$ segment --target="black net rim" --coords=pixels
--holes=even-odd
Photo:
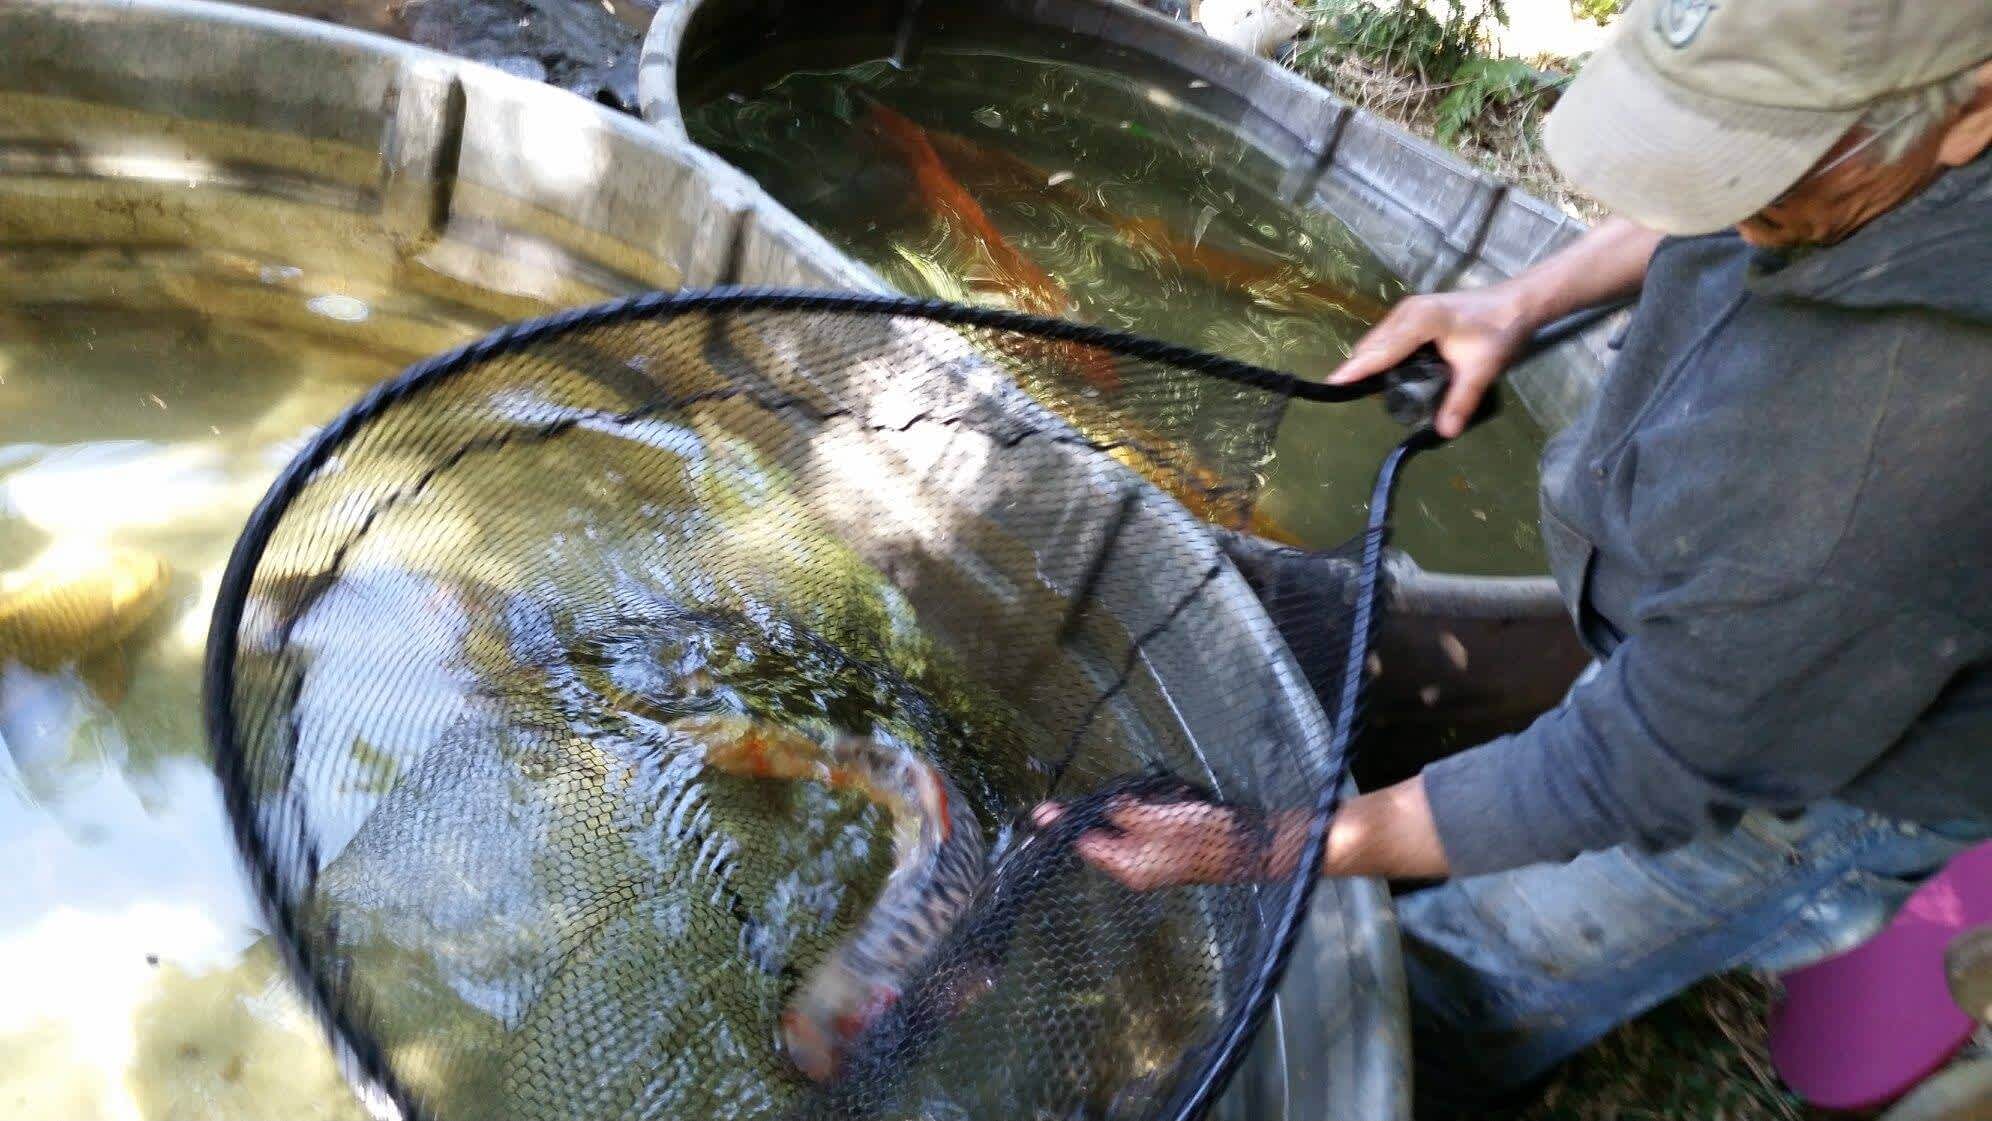
[[[945,325],[996,329],[1097,348],[1117,355],[1178,366],[1287,398],[1334,403],[1366,398],[1381,389],[1381,378],[1347,387],[1333,386],[1144,336],[1004,309],[890,295],[777,288],[722,287],[639,294],[515,323],[414,365],[374,387],[309,439],[273,481],[244,524],[219,582],[203,668],[203,714],[235,845],[294,983],[327,1033],[342,1068],[374,1115],[423,1118],[421,1100],[398,1077],[313,954],[291,909],[281,905],[281,869],[255,822],[248,768],[238,745],[232,686],[244,603],[273,531],[317,471],[369,421],[474,364],[567,331],[643,319],[665,321],[684,314],[781,310],[918,319]],[[1387,510],[1398,468],[1411,454],[1439,442],[1429,428],[1411,434],[1386,460],[1377,476],[1362,543],[1362,568],[1338,717],[1322,714],[1331,731],[1325,768],[1331,777],[1318,796],[1299,867],[1318,868],[1325,850],[1327,823],[1339,804],[1359,709],[1364,657],[1373,625]],[[1163,1117],[1187,1121],[1203,1116],[1240,1065],[1289,962],[1319,877],[1299,874],[1287,889],[1273,953],[1260,962],[1235,1013],[1196,1074],[1184,1081]]]

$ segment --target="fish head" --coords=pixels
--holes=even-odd
[[[841,969],[816,978],[795,997],[779,1018],[782,1046],[789,1059],[812,1081],[826,1083],[838,1076],[851,1044],[898,1000],[900,993],[894,986],[864,980]]]

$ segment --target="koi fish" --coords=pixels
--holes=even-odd
[[[1041,892],[1067,884],[1083,863],[1075,845],[1089,831],[1113,828],[1112,814],[1128,803],[1159,805],[1193,802],[1230,810],[1237,841],[1262,844],[1268,837],[1263,813],[1224,802],[1206,787],[1159,770],[1112,779],[1089,793],[1062,802],[1060,815],[1049,823],[1034,820],[1011,835],[991,859],[970,908],[944,940],[933,966],[921,969],[907,990],[876,1023],[861,1049],[851,1052],[849,1076],[863,1097],[865,1088],[918,1065],[945,1025],[998,985],[1009,963],[1009,951],[1024,919],[1038,909]],[[858,1115],[864,1103],[832,1097],[826,1116]],[[1265,851],[1241,846],[1240,855]]]
[[[1175,235],[1164,222],[1154,218],[1117,218],[1116,226],[1128,241],[1143,243],[1175,262],[1181,269],[1198,272],[1211,280],[1238,289],[1282,278],[1294,271],[1290,265],[1183,240]],[[1311,279],[1295,287],[1294,292],[1322,301],[1353,317],[1374,323],[1389,309],[1381,302],[1343,285]]]
[[[927,132],[914,121],[874,100],[868,106],[870,127],[911,170],[921,202],[928,210],[949,220],[955,229],[982,247],[999,270],[999,277],[1019,308],[1040,315],[1055,316],[1065,313],[1070,303],[1062,284],[1016,249],[987,216],[986,212],[947,167],[930,142]]]
[[[836,1078],[849,1045],[902,996],[914,970],[943,938],[967,906],[983,874],[987,851],[980,828],[966,800],[941,772],[909,750],[869,737],[842,736],[825,743],[798,732],[733,716],[704,716],[681,719],[674,725],[705,744],[705,764],[728,775],[785,781],[807,781],[854,791],[885,809],[894,823],[895,861],[884,888],[856,929],[799,986],[780,1017],[780,1033],[789,1059],[810,1078],[822,1082]]]
[[[1023,311],[1050,317],[1064,316],[1070,309],[1069,294],[1060,282],[1021,253],[990,220],[986,212],[948,168],[919,124],[874,100],[868,106],[870,128],[912,172],[920,202],[959,235],[980,246],[997,268],[997,278],[1014,306]],[[1050,360],[1071,368],[1103,393],[1119,389],[1120,381],[1113,358],[1097,349],[1076,345],[1015,338],[1003,346],[1026,360]]]
[[[1117,231],[1126,242],[1145,245],[1173,261],[1182,271],[1200,274],[1212,282],[1239,289],[1277,279],[1294,271],[1288,264],[1178,238],[1161,219],[1128,217],[1114,213],[1064,180],[1057,180],[1021,157],[940,129],[926,132],[932,146],[946,161],[958,167],[973,168],[987,176],[1036,193]],[[1351,316],[1373,324],[1389,310],[1384,303],[1344,285],[1310,278],[1294,288],[1295,293],[1323,302]]]
[[[873,125],[914,169],[929,207],[942,214],[974,213],[964,224],[980,231],[985,244],[1001,244],[1027,271],[1044,280],[1030,282],[1041,295],[1051,285],[1062,304],[1064,293],[1053,278],[1015,252],[948,167],[940,151],[963,165],[981,168],[1044,192],[1088,215],[1126,229],[1144,222],[1111,215],[1064,183],[1054,184],[1028,161],[941,130],[929,131],[883,104],[871,102]],[[1114,456],[1165,488],[1196,516],[1216,524],[1232,525],[1237,513],[1222,497],[1227,488],[1215,472],[1183,455],[1175,463],[1163,463],[1117,448]],[[1107,353],[1075,344],[1041,343],[1019,339],[1005,348],[1027,359],[1044,359],[1048,353],[1061,364],[1078,369],[1088,382],[1104,390],[1118,389],[1120,380]],[[1172,446],[1128,417],[1117,417],[1110,429],[1145,447],[1164,448]],[[1253,509],[1242,528],[1284,544],[1300,544],[1300,540]],[[1257,264],[1263,276],[1277,272],[1277,265]]]
[[[44,560],[0,579],[0,662],[16,661],[41,671],[89,657],[125,639],[156,610],[163,598],[168,576],[167,566],[155,556],[135,550],[107,550]]]

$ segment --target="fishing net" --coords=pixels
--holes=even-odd
[[[383,1111],[438,1118],[1130,1118],[1199,1116],[1224,1082],[1267,1004],[1309,894],[1355,720],[1390,478],[1416,435],[1389,460],[1345,591],[1282,636],[1207,524],[1250,532],[1259,470],[1294,395],[1338,392],[1155,342],[1008,313],[871,297],[737,291],[647,296],[512,327],[383,384],[306,446],[252,517],[225,575],[211,641],[207,702],[219,769],[248,863],[297,974],[360,1084]],[[1138,891],[1081,858],[1077,838],[1115,835],[1131,809],[1201,826],[1136,874],[1191,881]]]

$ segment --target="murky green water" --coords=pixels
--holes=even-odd
[[[127,252],[63,250],[0,252],[0,539],[0,574],[49,558],[137,548],[165,560],[171,573],[161,605],[118,647],[58,668],[0,667],[0,845],[10,858],[0,915],[0,1115],[12,1118],[351,1118],[363,1115],[338,1076],[318,1030],[286,983],[237,864],[201,726],[199,672],[216,581],[243,518],[302,440],[372,383],[419,356],[384,341],[396,332],[368,328],[420,321],[424,340],[465,339],[499,321],[497,314],[420,299],[275,261],[184,249]]]
[[[1091,58],[1092,47],[1038,33],[1006,33],[1002,39],[937,38],[901,69],[885,59],[887,44],[863,37],[771,49],[686,91],[692,137],[755,176],[777,198],[903,291],[1072,316],[1311,376],[1326,372],[1403,289],[1337,221],[1281,202],[1280,168],[1219,119],[1190,107],[1201,96],[1186,78],[1144,70],[1133,57]],[[1402,493],[1396,541],[1429,567],[1494,575],[1542,571],[1533,482],[1542,433],[1516,407],[1414,467]],[[1293,537],[1317,546],[1334,546],[1357,532],[1375,467],[1401,433],[1372,402],[1349,406],[1295,405],[1267,468],[1263,511]],[[988,220],[969,218],[944,181],[915,171],[923,142]]]
[[[306,922],[338,931],[339,952],[378,1018],[361,1020],[406,1083],[450,1117],[568,1118],[659,1115],[724,1119],[786,1116],[807,1083],[776,1048],[776,1020],[796,986],[863,915],[892,863],[888,814],[852,791],[726,775],[704,753],[749,713],[759,727],[860,732],[917,748],[945,768],[977,804],[993,734],[971,684],[946,671],[903,595],[817,523],[785,478],[793,464],[766,462],[717,425],[723,406],[618,426],[580,427],[436,473],[420,497],[391,506],[365,501],[382,476],[404,483],[427,450],[446,457],[465,428],[401,443],[394,412],[342,449],[339,465],[298,498],[269,544],[277,574],[252,590],[250,616],[277,617],[299,574],[321,574],[336,554],[340,577],[284,627],[296,662],[253,640],[240,647],[238,704],[248,714],[271,702],[296,719],[296,738],[272,736],[256,777],[284,789],[270,813],[290,811],[327,858]],[[436,386],[423,407],[535,419],[602,404],[610,384],[567,382],[552,359],[501,392]],[[516,501],[542,477],[569,484]]]
[[[701,449],[688,428],[669,455],[645,441],[603,436],[535,449],[529,471],[581,479],[613,462],[651,488],[639,539],[622,490],[517,509],[518,475],[486,470],[448,476],[391,516],[345,562],[353,574],[436,531],[429,514],[462,531],[420,556],[464,563],[492,598],[454,616],[418,571],[342,581],[368,620],[405,619],[406,627],[335,627],[294,710],[313,753],[285,794],[309,804],[327,862],[315,905],[336,910],[343,949],[383,1015],[374,1032],[410,1085],[462,1116],[616,1116],[638,1100],[702,1118],[782,1116],[804,1084],[776,1049],[772,1026],[793,986],[859,918],[890,865],[886,814],[851,793],[707,773],[671,720],[737,710],[789,727],[879,729],[932,751],[977,806],[1031,781],[997,707],[928,647],[906,601],[843,545],[799,532],[798,500],[741,452]],[[240,526],[275,474],[313,432],[380,377],[520,311],[417,296],[378,261],[337,274],[214,251],[0,249],[0,607],[15,574],[121,549],[161,558],[171,571],[160,605],[124,641],[36,667],[0,657],[0,836],[19,868],[0,904],[0,1117],[357,1118],[315,1022],[290,988],[237,864],[201,722],[201,664],[217,583]],[[905,680],[743,623],[688,622],[680,606],[709,581],[698,558],[737,581],[763,569],[772,589],[814,589],[731,606],[733,616],[799,623],[839,650],[877,651]],[[641,568],[647,575],[615,596],[627,633],[550,628],[549,604],[601,602],[586,582]],[[618,564],[611,543],[672,538],[671,564]],[[533,516],[570,531],[579,512],[622,534],[519,532]],[[476,691],[485,722],[428,720]],[[1145,963],[1201,945],[1196,923],[1142,958]],[[492,512],[513,534],[479,537],[478,516]],[[545,738],[588,719],[602,734]],[[733,852],[721,877],[707,858]]]
[[[237,865],[201,729],[199,670],[218,575],[242,520],[292,452],[369,384],[426,354],[535,309],[519,297],[487,305],[437,300],[305,262],[169,247],[78,252],[67,247],[0,252],[0,575],[64,556],[142,549],[171,568],[160,606],[116,649],[41,669],[0,665],[0,839],[12,861],[0,895],[0,1117],[358,1118],[317,1029],[284,980]],[[1000,300],[1000,286],[960,282],[978,271],[973,249],[950,240],[929,210],[880,207],[903,174],[853,143],[823,83],[872,89],[964,138],[1045,171],[1046,196],[1019,189],[1018,164],[998,159],[962,173],[1015,242],[1064,278],[1086,317],[1294,369],[1332,362],[1393,287],[1335,227],[1286,214],[1227,133],[1200,122],[1187,123],[1156,88],[1002,54],[933,55],[910,76],[876,69],[795,78],[765,96],[791,110],[739,114],[743,163],[760,132],[812,141],[811,158],[764,172],[791,204],[850,219],[842,232],[854,249],[912,290]],[[1399,536],[1427,564],[1487,571],[1534,568],[1532,499],[1528,494],[1536,436],[1524,423],[1492,427],[1430,458],[1405,492]],[[1396,433],[1367,410],[1294,414],[1274,464],[1269,509],[1298,536],[1337,541],[1354,525],[1369,473]],[[1061,209],[1081,189],[1099,212],[1155,220],[1196,243],[1285,263],[1238,289],[1102,234],[1091,202]],[[1156,159],[1187,144],[1202,162]],[[786,803],[751,808],[778,817],[794,810]],[[1087,114],[1043,108],[1084,101]],[[991,105],[989,87],[1017,92]]]

